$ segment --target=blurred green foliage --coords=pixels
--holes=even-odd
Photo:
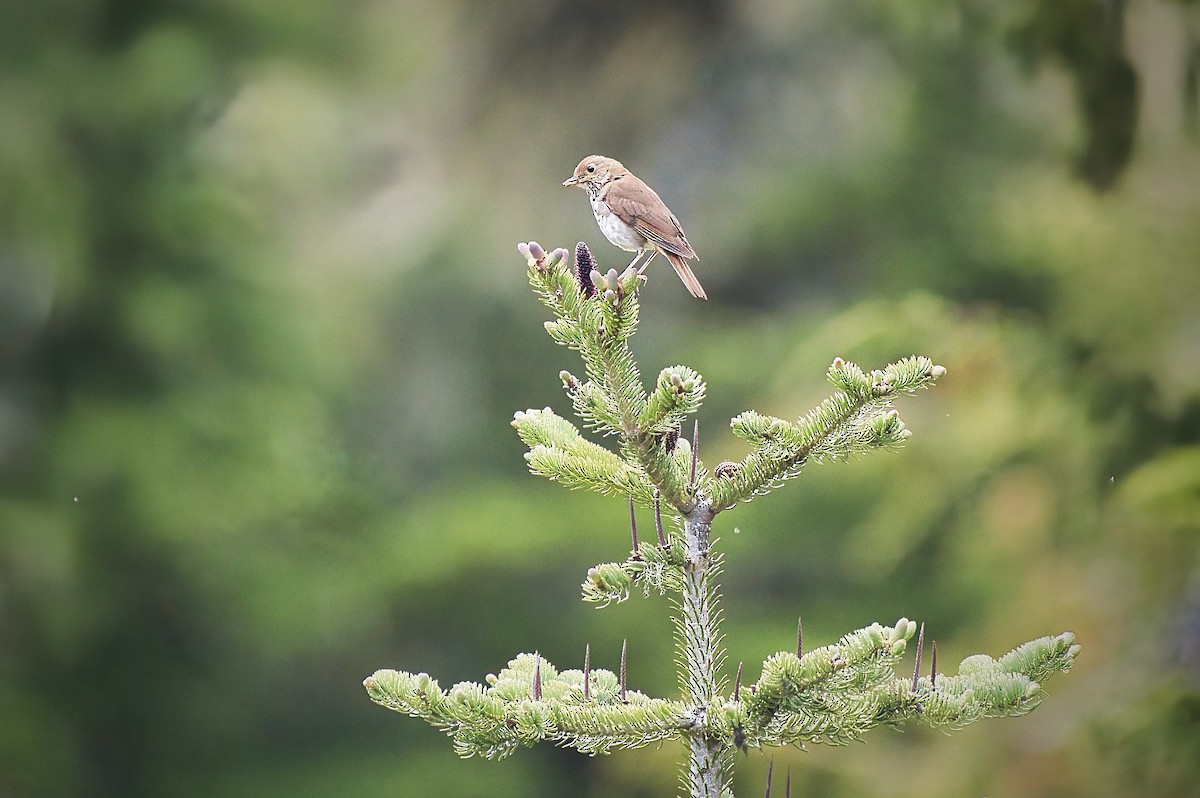
[[[1200,734],[1200,149],[1194,139],[1200,9],[1195,2],[1101,0],[619,3],[328,2],[64,0],[0,5],[0,793],[13,796],[286,795],[666,795],[674,790],[676,752],[669,747],[590,760],[568,751],[532,750],[503,763],[458,762],[438,734],[371,706],[359,682],[379,666],[431,671],[446,684],[496,671],[516,652],[538,650],[569,668],[591,641],[595,666],[612,668],[628,636],[631,686],[661,696],[675,689],[665,606],[639,599],[598,613],[575,600],[586,567],[627,551],[624,503],[569,493],[526,475],[511,412],[548,404],[568,414],[556,374],[572,357],[546,342],[514,243],[533,237],[552,247],[587,237],[606,269],[625,261],[600,241],[583,200],[557,186],[583,154],[615,155],[657,187],[686,225],[713,301],[694,303],[658,268],[646,290],[638,355],[648,372],[682,360],[710,382],[702,423],[706,462],[743,453],[724,425],[741,409],[796,416],[824,395],[823,370],[836,354],[870,365],[919,351],[950,369],[938,392],[902,408],[915,437],[901,455],[810,471],[790,489],[722,517],[731,668],[787,646],[799,612],[813,644],[900,613],[926,622],[946,662],[1070,627],[1086,651],[1033,717],[978,726],[955,736],[873,734],[867,746],[787,755],[799,795],[1195,795]],[[739,789],[760,790],[766,761],[752,751]]]

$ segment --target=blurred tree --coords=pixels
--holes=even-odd
[[[7,424],[0,445],[4,483],[0,513],[7,540],[0,553],[4,611],[4,691],[14,699],[5,713],[0,790],[17,795],[156,795],[209,731],[179,721],[194,711],[194,687],[213,681],[260,632],[246,621],[236,581],[218,571],[230,542],[252,530],[308,525],[335,514],[352,515],[356,502],[349,484],[334,485],[327,474],[335,404],[323,391],[299,310],[304,299],[255,273],[269,257],[261,217],[197,159],[196,139],[236,86],[236,71],[246,58],[288,47],[236,9],[187,4],[95,3],[67,9],[16,4],[3,10],[5,123],[0,169],[9,200],[1,217],[5,335],[3,395]]]
[[[1135,68],[1124,52],[1126,0],[1069,0],[1065,2],[1034,2],[1028,20],[1014,29],[1012,37],[1013,46],[1031,71],[1048,58],[1060,59],[1075,80],[1077,97],[1087,136],[1077,167],[1082,177],[1099,191],[1111,188],[1132,157],[1138,110],[1138,82]]]

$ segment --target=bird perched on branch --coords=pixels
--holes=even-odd
[[[686,261],[699,258],[690,245],[678,220],[653,189],[614,159],[592,154],[579,163],[572,176],[563,182],[563,186],[579,186],[588,193],[592,210],[601,231],[610,242],[623,250],[637,253],[631,266],[649,251],[649,257],[640,265],[640,274],[660,251],[667,258],[690,293],[697,298],[707,299],[707,295]]]

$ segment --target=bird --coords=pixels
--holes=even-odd
[[[563,182],[564,187],[578,186],[588,193],[592,210],[601,231],[609,242],[623,250],[637,253],[631,267],[649,251],[649,258],[640,265],[639,273],[643,272],[659,251],[666,257],[687,289],[696,298],[707,299],[706,293],[687,262],[698,257],[688,241],[680,223],[655,191],[614,158],[591,154],[580,161],[572,176]]]

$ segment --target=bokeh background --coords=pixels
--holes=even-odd
[[[877,731],[852,748],[775,751],[777,779],[790,767],[795,796],[1136,796],[1200,795],[1200,4],[1175,0],[706,0],[702,2],[387,0],[57,0],[0,4],[0,796],[660,796],[674,794],[680,750],[672,745],[592,759],[550,747],[522,751],[504,762],[458,761],[439,732],[370,704],[360,681],[381,666],[431,672],[445,685],[498,671],[517,652],[537,650],[561,667],[578,667],[587,642],[596,666],[613,668],[628,637],[631,685],[660,696],[676,691],[666,601],[636,599],[600,612],[576,600],[586,568],[628,552],[626,506],[529,477],[509,421],[514,410],[548,405],[568,414],[557,373],[578,363],[547,339],[515,243],[536,238],[548,248],[588,240],[605,269],[628,258],[600,239],[582,193],[558,186],[584,154],[615,155],[655,186],[686,225],[711,302],[693,301],[661,263],[652,267],[636,348],[646,373],[683,361],[709,379],[701,453],[709,464],[743,454],[726,421],[742,409],[797,416],[828,392],[822,373],[837,354],[870,368],[916,352],[948,367],[937,389],[902,403],[914,436],[904,451],[811,470],[784,490],[719,517],[730,668],[791,646],[798,613],[813,646],[874,621],[919,618],[939,644],[939,668],[1070,628],[1085,651],[1031,717],[981,723],[959,733]],[[752,751],[738,763],[738,794],[760,795],[770,753]]]

